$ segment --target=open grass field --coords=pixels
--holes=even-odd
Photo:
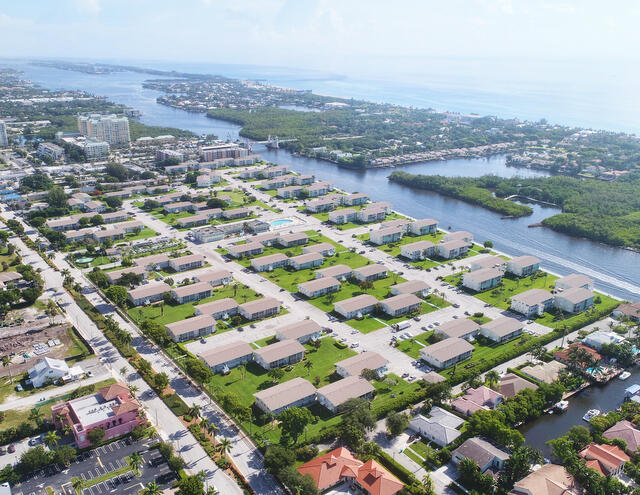
[[[420,359],[420,350],[434,342],[430,339],[432,339],[435,331],[426,331],[428,332],[423,332],[410,339],[398,341],[397,349],[415,359]]]
[[[132,233],[126,234],[125,239],[127,241],[132,241],[141,239],[145,239],[157,236],[158,234],[154,231],[148,227],[144,227],[139,233]]]

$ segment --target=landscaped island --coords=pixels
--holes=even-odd
[[[640,172],[628,173],[614,182],[558,176],[526,179],[517,177],[508,179],[491,176],[476,178],[453,178],[437,176],[414,175],[396,170],[389,176],[389,180],[413,187],[431,190],[510,216],[523,216],[531,213],[531,208],[503,199],[513,196],[554,204],[562,208],[562,212],[543,220],[541,224],[556,231],[616,246],[640,249],[640,177]]]

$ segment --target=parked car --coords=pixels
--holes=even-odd
[[[8,452],[11,453],[15,453],[16,449],[14,444],[10,444],[8,448]]]

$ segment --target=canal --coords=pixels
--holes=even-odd
[[[540,451],[544,457],[551,458],[551,449],[546,445],[547,441],[564,435],[573,425],[588,425],[582,418],[589,409],[597,409],[604,413],[617,409],[622,403],[624,399],[624,391],[627,387],[640,382],[640,366],[636,366],[629,370],[632,374],[626,381],[615,378],[606,384],[600,385],[593,385],[585,389],[568,399],[570,404],[568,410],[561,414],[545,415],[530,423],[523,426],[520,431],[524,436],[528,445]]]
[[[366,192],[372,199],[390,201],[396,210],[414,217],[438,219],[442,228],[471,231],[478,241],[491,240],[496,248],[510,255],[532,254],[540,258],[545,269],[561,274],[577,271],[595,278],[598,289],[625,299],[637,300],[640,293],[640,253],[611,247],[583,239],[573,238],[542,228],[529,228],[528,226],[556,213],[557,209],[533,204],[533,215],[518,219],[502,219],[500,215],[469,204],[428,191],[416,190],[387,181],[392,169],[374,169],[359,171],[340,168],[328,162],[293,155],[285,150],[268,150],[258,145],[254,150],[271,162],[290,165],[293,170],[314,174],[320,178],[332,181],[336,186],[346,190]],[[156,104],[159,92],[142,88],[142,82],[152,76],[128,72],[95,75],[35,66],[27,64],[10,64],[24,71],[27,78],[47,88],[83,89],[140,110],[143,114],[141,121],[149,125],[169,126],[190,130],[198,134],[215,134],[221,138],[235,140],[238,136],[239,126],[207,118],[204,114],[190,113]],[[504,155],[487,158],[449,160],[406,165],[401,168],[412,173],[439,174],[450,176],[478,176],[489,173],[507,177],[519,176],[526,177],[547,175],[543,172],[506,166]]]

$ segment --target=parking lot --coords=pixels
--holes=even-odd
[[[48,486],[52,487],[55,492],[76,495],[71,483],[71,479],[76,476],[88,482],[128,466],[127,457],[136,451],[140,453],[143,458],[144,462],[140,470],[141,476],[136,476],[129,470],[112,478],[83,489],[83,495],[97,495],[109,493],[136,493],[153,480],[164,488],[177,479],[158,450],[148,448],[152,441],[148,440],[128,443],[123,439],[109,444],[81,454],[69,467],[54,465],[49,466],[33,474],[19,484],[12,487],[12,494],[17,495],[44,495]]]

